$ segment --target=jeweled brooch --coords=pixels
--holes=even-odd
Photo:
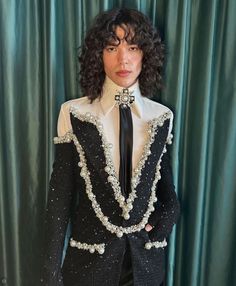
[[[130,107],[133,102],[135,101],[135,97],[131,94],[133,94],[133,91],[130,91],[126,88],[121,91],[119,91],[117,95],[115,95],[116,104],[119,105],[121,105],[123,107]]]

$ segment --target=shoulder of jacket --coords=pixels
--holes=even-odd
[[[63,113],[68,113],[70,112],[70,108],[72,107],[76,107],[81,108],[86,105],[90,104],[90,99],[89,101],[88,97],[80,97],[82,98],[78,98],[70,100],[69,100],[65,102],[61,105],[61,109]]]
[[[153,118],[156,118],[166,113],[168,113],[170,117],[171,120],[173,120],[173,114],[172,110],[168,107],[160,103],[145,97],[143,99],[145,112],[147,113],[148,111],[149,116]]]
[[[83,109],[84,106],[89,106],[87,105],[91,102],[90,101],[87,97],[82,97],[80,98],[74,99],[64,102],[61,106],[60,112],[59,114],[57,126],[57,130],[58,136],[63,136],[68,132],[72,130],[72,127],[70,117],[70,108],[72,107],[76,107],[80,109]]]

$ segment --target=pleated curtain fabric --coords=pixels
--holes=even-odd
[[[39,278],[42,225],[47,196],[49,177],[51,173],[54,154],[52,138],[56,135],[56,124],[61,102],[82,96],[76,82],[78,71],[77,64],[77,52],[87,29],[96,14],[107,9],[124,6],[137,9],[147,14],[159,29],[166,46],[166,61],[164,75],[164,89],[155,99],[169,106],[174,111],[174,138],[171,153],[176,188],[181,204],[181,217],[168,242],[168,252],[166,280],[166,286],[211,286],[236,285],[235,225],[236,177],[236,88],[236,38],[235,34],[236,18],[236,0],[191,1],[187,0],[127,0],[123,1],[89,0],[68,1],[62,0],[34,1],[20,0],[0,0],[0,7],[0,253],[0,280],[2,285],[15,286],[33,286]]]

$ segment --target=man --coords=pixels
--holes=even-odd
[[[99,14],[87,35],[79,59],[81,65],[80,78],[81,87],[85,96],[81,98],[68,101],[62,105],[58,121],[58,137],[54,139],[56,146],[56,154],[50,184],[46,217],[46,236],[45,245],[46,251],[43,272],[41,281],[42,285],[87,286],[123,285],[148,286],[160,285],[163,279],[165,270],[165,257],[164,248],[167,244],[166,240],[178,218],[179,212],[179,205],[174,189],[172,176],[167,153],[166,144],[171,142],[171,135],[173,115],[168,108],[147,98],[161,86],[161,71],[164,49],[159,36],[146,16],[136,10],[124,9],[117,9]],[[72,227],[71,235],[61,272],[61,260],[66,230],[69,219]]]

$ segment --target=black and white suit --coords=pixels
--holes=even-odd
[[[179,215],[179,204],[174,189],[173,180],[166,147],[171,138],[171,128],[172,112],[166,108],[150,120],[148,126],[148,139],[145,145],[138,165],[133,175],[133,185],[136,196],[132,203],[132,207],[129,213],[131,217],[127,220],[122,215],[122,209],[117,201],[115,193],[119,187],[118,177],[112,162],[111,153],[111,147],[106,140],[103,127],[97,116],[90,113],[81,113],[80,106],[80,99],[67,103],[64,107],[70,122],[70,129],[62,136],[55,138],[55,160],[51,177],[46,216],[46,231],[44,265],[41,280],[41,285],[48,286],[118,286],[124,253],[128,242],[130,246],[134,284],[136,286],[157,286],[162,282],[165,270],[165,257],[164,248],[168,237]],[[72,228],[71,236],[62,268],[61,261],[66,229],[70,220]],[[151,232],[146,232],[144,228],[147,222],[155,226]],[[156,104],[147,99],[146,106],[151,105]]]

